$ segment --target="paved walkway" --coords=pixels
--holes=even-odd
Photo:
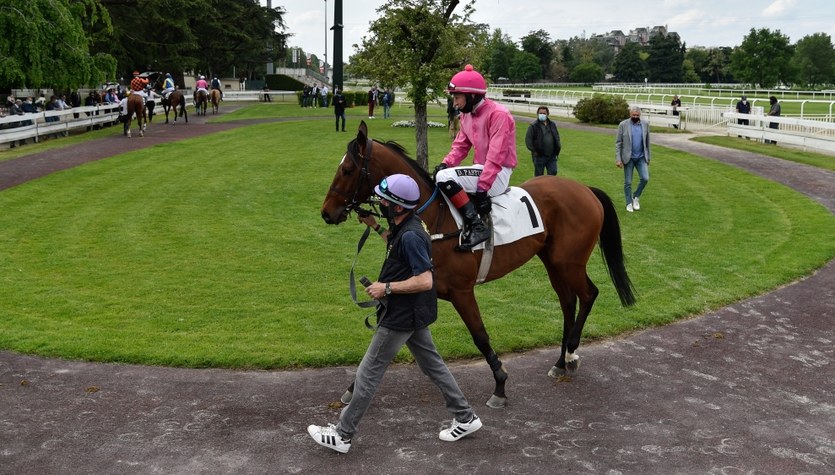
[[[545,376],[559,349],[549,348],[503,357],[510,374],[508,408],[493,411],[483,406],[493,385],[485,362],[457,362],[450,367],[486,425],[475,435],[452,444],[439,441],[436,435],[448,418],[438,394],[416,367],[401,364],[390,369],[349,453],[342,456],[314,444],[305,432],[307,424],[335,422],[339,396],[353,375],[353,366],[299,371],[259,371],[199,370],[102,364],[44,359],[0,351],[0,473],[68,474],[73,473],[165,474],[368,473],[799,474],[835,474],[835,260],[814,275],[770,293],[682,322],[582,347],[583,368],[573,380],[560,382]],[[835,174],[766,157],[688,142],[680,136],[655,135],[655,142],[716,159],[784,183],[816,199],[835,213]]]

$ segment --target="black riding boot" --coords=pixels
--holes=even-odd
[[[459,209],[465,221],[463,226],[461,243],[456,249],[463,251],[470,251],[472,248],[485,241],[490,237],[490,231],[481,218],[472,202],[468,202]]]

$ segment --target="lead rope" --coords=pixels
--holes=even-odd
[[[351,298],[356,305],[361,308],[374,308],[374,312],[365,317],[365,326],[371,330],[376,330],[376,325],[372,325],[368,322],[372,315],[376,315],[378,323],[384,317],[387,309],[385,305],[385,298],[382,302],[378,300],[360,301],[357,300],[356,284],[355,280],[354,271],[358,258],[360,252],[370,234],[371,227],[367,226],[358,243],[357,248],[357,252],[353,261],[349,275],[349,287]]]

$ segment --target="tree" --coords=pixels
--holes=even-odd
[[[516,55],[519,51],[516,45],[508,35],[503,35],[500,29],[496,29],[491,35],[487,45],[487,50],[489,53],[483,72],[488,75],[494,80],[511,77],[510,72],[511,65]]]
[[[709,80],[717,83],[728,82],[727,76],[729,73],[729,64],[730,58],[725,49],[721,48],[714,48],[709,50],[708,55],[707,62],[704,67],[703,71],[708,74]]]
[[[835,51],[830,36],[825,33],[816,33],[804,37],[796,43],[793,61],[799,77],[808,87],[813,88],[818,85],[825,84],[835,81]]]
[[[388,0],[376,11],[382,15],[369,26],[369,36],[363,38],[358,53],[351,58],[356,72],[383,84],[404,88],[415,109],[416,135],[416,159],[421,166],[428,169],[428,142],[427,103],[443,94],[451,76],[468,62],[479,67],[484,61],[483,49],[475,43],[483,38],[482,34],[487,26],[468,23],[473,10],[474,0],[469,0],[464,6],[462,16],[453,13],[459,4],[459,0]]]
[[[752,28],[738,47],[734,49],[731,58],[730,69],[740,82],[767,87],[771,87],[791,77],[791,67],[790,63],[793,53],[788,37],[782,34],[777,30],[773,32],[766,28],[757,30]]]
[[[696,70],[692,60],[688,59],[685,59],[682,66],[683,74],[682,81],[685,83],[696,83],[700,82],[700,76],[696,72]]]
[[[624,82],[643,82],[647,75],[647,67],[645,62],[641,56],[642,47],[637,43],[629,41],[615,58],[613,69],[613,73],[618,80]]]
[[[537,58],[540,65],[540,72],[539,77],[545,77],[548,73],[550,69],[550,65],[553,58],[553,49],[551,40],[549,34],[545,31],[541,29],[537,31],[532,31],[521,39],[522,46],[522,50],[534,55]]]
[[[514,82],[522,82],[535,81],[542,78],[540,59],[532,53],[524,51],[517,53],[513,60],[509,71],[510,77]]]
[[[582,63],[574,68],[571,73],[570,78],[572,82],[576,82],[590,84],[597,82],[603,79],[604,74],[602,68],[598,65],[594,63]]]
[[[706,70],[708,59],[709,50],[704,48],[691,49],[686,51],[684,60],[692,65],[693,70],[699,78],[698,82],[707,83],[711,81],[711,75]]]
[[[91,55],[90,46],[92,39],[88,29],[98,29],[105,32],[112,31],[109,16],[97,0],[4,0],[0,7],[0,29],[4,32],[0,40],[0,88],[23,87],[52,87],[61,89],[76,88],[83,84],[99,82],[102,78],[112,75],[116,65],[112,56],[104,52]]]
[[[668,35],[656,34],[649,39],[649,56],[647,60],[648,74],[650,81],[661,83],[678,83],[682,82],[683,72],[682,66],[685,54],[685,48],[681,43],[678,36],[671,34]]]
[[[114,36],[98,38],[94,45],[95,51],[109,51],[117,58],[119,75],[126,77],[135,69],[155,70],[176,73],[188,70],[209,73],[230,73],[233,66],[237,69],[251,69],[262,66],[269,60],[283,57],[287,35],[276,30],[284,27],[282,8],[267,9],[257,2],[234,0],[142,0],[99,0],[110,12],[115,32]]]

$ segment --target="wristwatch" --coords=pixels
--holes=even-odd
[[[390,282],[387,282],[385,286],[385,295],[387,296],[391,294],[392,293],[391,284]]]

